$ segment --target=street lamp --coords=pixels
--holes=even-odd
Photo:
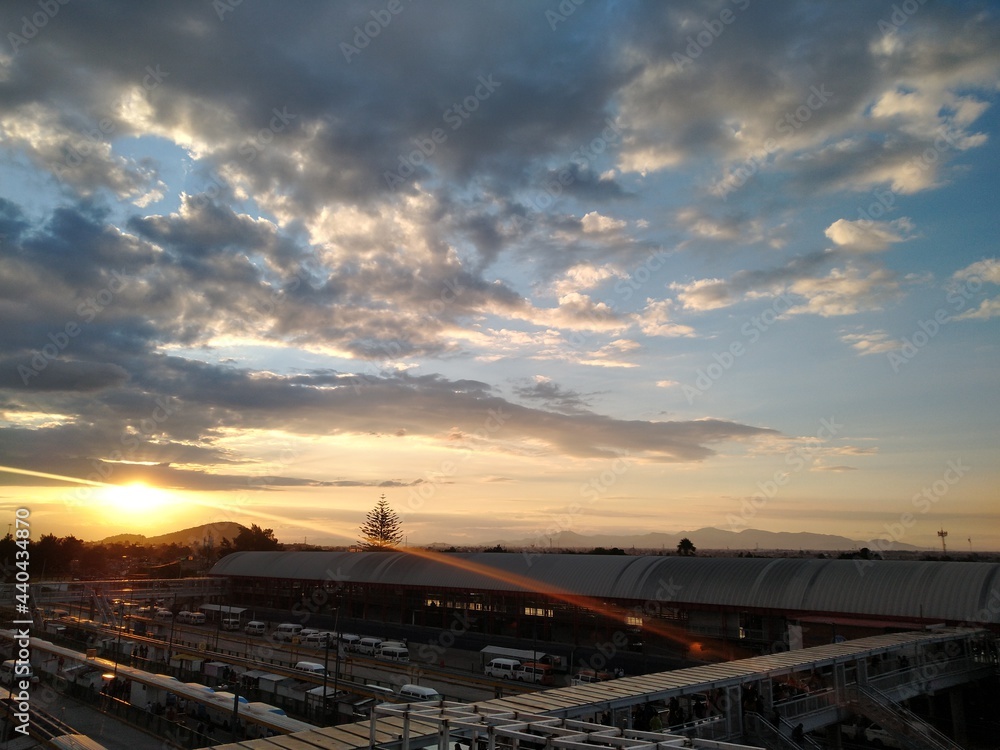
[[[132,588],[121,591],[123,592],[128,591],[128,607],[125,601],[120,600],[119,604],[120,610],[120,618],[117,627],[117,635],[114,659],[114,663],[113,678],[117,678],[118,665],[121,652],[121,639],[122,631],[126,626],[125,624],[127,613],[131,607],[132,596]]]
[[[339,626],[339,606],[335,611],[335,619],[334,632],[331,634],[327,634],[324,640],[325,647],[324,666],[322,690],[322,708],[324,719],[327,712],[327,696],[329,655],[331,636],[336,639],[335,673],[334,684],[334,694],[335,698],[339,691],[339,663],[340,659]]]

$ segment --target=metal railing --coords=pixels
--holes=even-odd
[[[874,720],[884,728],[922,746],[936,750],[963,750],[956,742],[925,721],[892,700],[888,695],[873,687],[868,686],[857,688],[857,701],[865,715]]]
[[[802,741],[793,740],[791,734],[792,730],[786,735],[777,727],[758,713],[748,711],[744,716],[745,734],[755,741],[761,741],[769,747],[792,749],[808,748],[812,750],[822,750],[821,746],[807,735],[803,735]]]

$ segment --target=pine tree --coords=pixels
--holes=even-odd
[[[362,537],[359,542],[363,549],[370,551],[391,549],[399,544],[403,538],[399,516],[389,506],[384,494],[383,494],[373,509],[367,513],[366,520],[360,529]]]
[[[683,538],[677,545],[677,550],[678,554],[686,556],[696,555],[696,546],[687,538]]]

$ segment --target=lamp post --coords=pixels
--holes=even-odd
[[[120,600],[119,606],[120,608],[120,618],[117,627],[117,635],[114,659],[114,663],[113,678],[117,678],[118,665],[121,652],[121,637],[125,624],[127,613],[130,608],[124,600]],[[130,586],[128,589],[128,604],[131,605],[131,598],[132,590]]]
[[[237,735],[239,715],[240,682],[238,679],[234,684],[233,692],[234,696],[233,710],[232,714],[233,718],[231,731],[233,741],[239,739]]]
[[[324,719],[327,713],[327,697],[328,675],[330,643],[332,638],[336,639],[335,671],[334,684],[334,693],[335,699],[339,689],[339,659],[340,655],[339,630],[339,606],[335,611],[335,619],[334,632],[327,635],[324,641],[325,646],[323,682],[322,687],[322,708]]]

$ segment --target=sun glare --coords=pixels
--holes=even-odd
[[[137,515],[159,510],[169,502],[169,493],[161,489],[149,486],[141,482],[134,482],[126,485],[120,485],[105,487],[101,492],[111,511],[124,514]]]

